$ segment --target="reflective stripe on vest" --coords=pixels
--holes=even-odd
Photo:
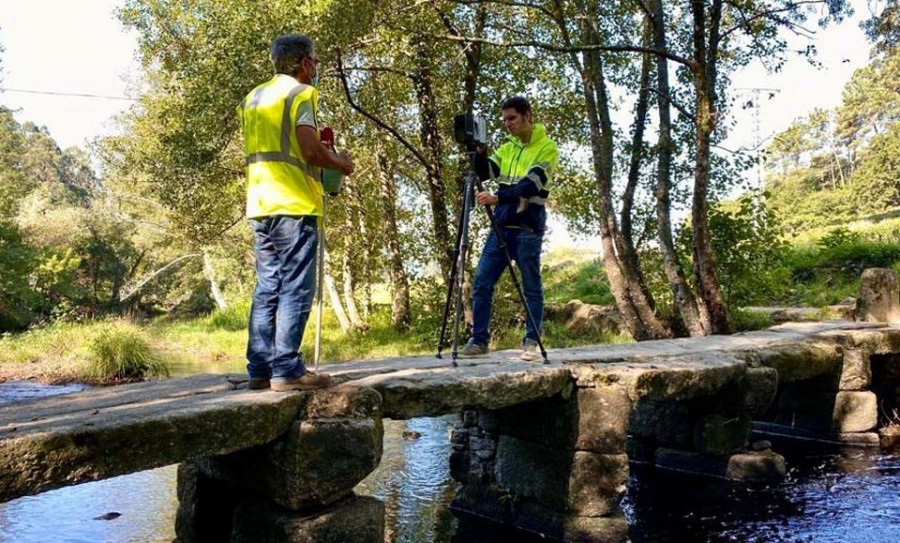
[[[313,87],[299,83],[289,76],[280,74],[248,93],[238,108],[244,135],[244,159],[247,177],[247,217],[254,218],[281,215],[320,215],[322,211],[322,186],[318,168],[305,162],[296,134],[297,120],[316,129],[316,104],[317,92]]]
[[[245,165],[261,162],[283,162],[299,168],[314,179],[321,182],[318,173],[315,168],[308,165],[290,154],[291,135],[294,127],[290,117],[294,99],[303,91],[303,87],[299,85],[291,90],[285,98],[283,109],[281,128],[280,151],[253,153],[245,157]],[[259,88],[254,92],[249,105],[256,106],[261,98],[265,88]]]

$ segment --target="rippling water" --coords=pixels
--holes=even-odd
[[[634,470],[623,506],[630,524],[630,539],[633,543],[700,542],[794,543],[805,542],[892,543],[900,541],[900,455],[863,450],[786,450],[779,446],[775,449],[786,454],[791,468],[787,482],[781,485],[748,487]],[[168,467],[61,489],[0,504],[0,543],[97,542],[157,542],[173,540],[176,505],[174,465]],[[526,541],[525,535],[510,536],[495,526],[476,523],[473,519],[456,519],[447,509],[456,486],[449,476],[449,432],[455,417],[386,421],[384,453],[380,467],[358,486],[357,491],[383,500],[386,505],[387,542],[458,543]],[[39,387],[24,383],[0,384],[0,404],[53,393],[73,392],[79,387]]]

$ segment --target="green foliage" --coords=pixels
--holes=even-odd
[[[615,305],[615,301],[610,291],[602,260],[598,258],[585,262],[567,260],[548,266],[543,266],[542,275],[545,292],[545,303],[551,303],[555,302],[564,303],[577,299],[585,303],[601,305]]]
[[[38,300],[35,306],[35,310],[44,314],[59,316],[73,309],[79,298],[79,289],[75,286],[76,275],[81,264],[81,259],[75,255],[72,247],[59,251],[47,248],[32,272],[33,288]]]
[[[709,215],[710,230],[717,260],[719,277],[728,305],[734,307],[755,304],[767,299],[783,297],[789,285],[790,272],[783,264],[788,244],[781,238],[781,228],[772,209],[764,201],[765,195],[749,193],[734,201],[723,202],[710,208]],[[685,261],[690,261],[690,228],[685,228],[680,237],[680,250]]]
[[[841,246],[855,243],[861,241],[861,234],[858,232],[854,232],[844,227],[839,227],[831,230],[816,242],[819,246],[825,249],[835,249]]]
[[[210,330],[218,330],[237,331],[246,330],[248,326],[251,304],[248,300],[229,305],[225,310],[215,310],[207,319],[207,324]]]
[[[24,241],[20,231],[12,222],[0,218],[0,332],[18,329],[26,325],[31,320],[31,312],[30,307],[34,299],[34,294],[28,282],[28,272],[32,268],[35,258],[34,251]]]
[[[900,74],[900,57],[896,50],[888,49],[880,56],[874,57],[871,64],[856,71],[844,88],[842,104],[832,111],[816,110],[807,117],[799,118],[785,131],[777,135],[767,150],[769,174],[767,185],[772,194],[771,202],[789,231],[797,233],[809,228],[844,223],[857,217],[886,212],[900,206],[900,185],[896,182],[900,174],[900,96],[896,91],[896,82]]]
[[[765,314],[757,313],[740,308],[732,308],[730,312],[735,326],[736,331],[741,332],[748,331],[761,330],[770,327],[774,324],[770,316]]]
[[[138,380],[150,377],[168,377],[170,372],[167,364],[144,333],[135,326],[120,322],[118,323],[109,323],[97,330],[86,346],[87,354],[82,371],[83,376],[88,380],[100,382]]]

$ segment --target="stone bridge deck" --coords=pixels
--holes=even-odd
[[[464,409],[494,410],[570,393],[576,387],[600,387],[611,384],[624,388],[631,399],[680,400],[712,394],[753,367],[774,367],[782,382],[811,378],[833,371],[842,348],[863,348],[869,353],[900,352],[900,327],[835,321],[826,323],[791,324],[749,334],[549,350],[551,365],[519,362],[511,351],[492,353],[487,359],[461,360],[460,368],[449,368],[449,359],[437,360],[434,355],[327,365],[340,385],[328,391],[284,393],[248,391],[243,376],[204,375],[99,389],[0,407],[0,502],[64,486],[241,450],[271,442],[286,433],[297,420],[343,417],[358,407],[357,401],[339,391],[372,388],[380,393],[380,415],[393,419],[457,413]]]

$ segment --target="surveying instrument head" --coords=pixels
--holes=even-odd
[[[477,146],[486,147],[487,142],[486,129],[486,122],[484,118],[470,113],[466,113],[454,116],[454,139],[457,144],[465,146],[467,152],[474,152]]]

